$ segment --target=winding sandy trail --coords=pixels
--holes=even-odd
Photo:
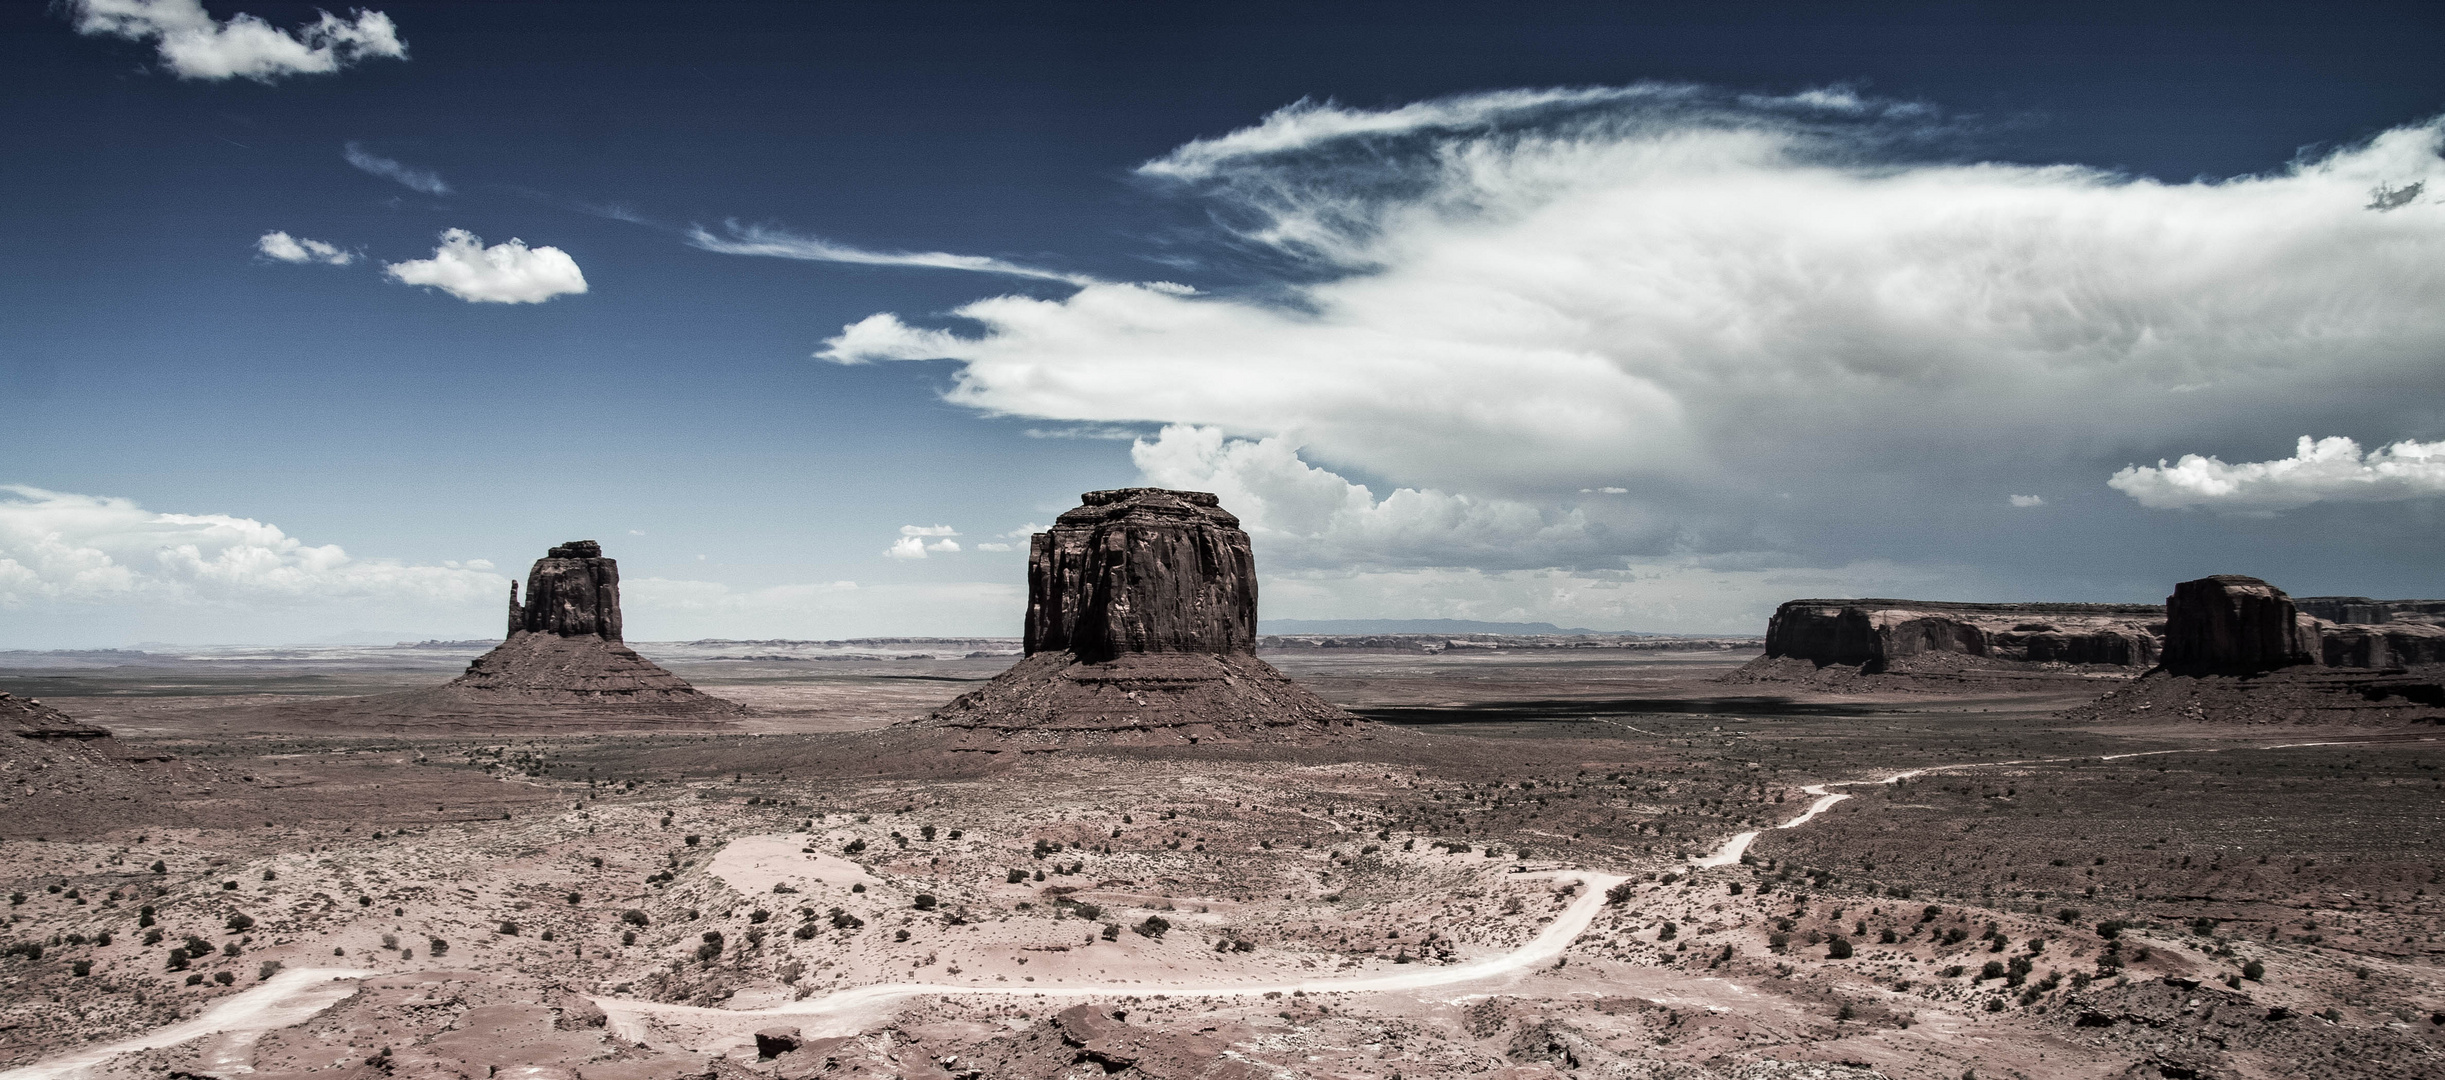
[[[1589,926],[1606,903],[1606,891],[1627,877],[1586,871],[1560,871],[1551,877],[1578,880],[1583,893],[1528,943],[1503,955],[1463,965],[1424,967],[1401,973],[1277,982],[1151,984],[1129,983],[1012,987],[941,983],[887,983],[856,988],[752,1011],[680,1005],[607,997],[593,999],[608,1014],[613,1033],[638,1042],[647,1038],[648,1020],[690,1022],[736,1034],[775,1018],[837,1022],[807,1033],[814,1035],[862,1030],[869,1016],[907,997],[941,994],[1043,998],[1083,998],[1160,993],[1176,996],[1261,996],[1267,994],[1377,993],[1406,991],[1479,981],[1515,973],[1559,958]]]
[[[173,1045],[202,1036],[227,1033],[251,1037],[304,1022],[356,992],[356,980],[378,973],[350,968],[304,968],[282,971],[261,985],[222,1000],[194,1018],[115,1043],[74,1052],[0,1073],[0,1080],[49,1080],[70,1076],[121,1054]]]

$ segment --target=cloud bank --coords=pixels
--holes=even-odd
[[[22,485],[0,485],[0,609],[57,604],[114,604],[247,606],[342,602],[442,605],[497,601],[508,581],[482,562],[426,567],[353,557],[337,545],[310,545],[263,521],[220,514],[152,513],[128,499],[54,492]]]
[[[2423,443],[2407,440],[2363,453],[2355,440],[2343,437],[2318,439],[2302,436],[2292,457],[2264,462],[2228,464],[2215,457],[2188,453],[2170,465],[2160,458],[2157,466],[2129,466],[2115,473],[2106,483],[2146,506],[2158,509],[2210,508],[2228,512],[2262,514],[2297,508],[2321,501],[2381,502],[2445,496],[2445,441]]]
[[[212,81],[245,78],[268,84],[291,75],[332,73],[367,58],[406,59],[406,48],[389,16],[377,11],[355,10],[349,20],[323,11],[318,21],[292,30],[282,30],[251,14],[239,13],[222,22],[212,19],[199,0],[71,0],[68,10],[78,32],[153,43],[163,64],[181,78]]]
[[[318,263],[339,266],[349,265],[355,261],[356,255],[325,242],[306,238],[295,238],[283,231],[268,231],[258,239],[256,247],[259,254],[270,259],[295,264]]]
[[[882,553],[887,557],[897,559],[924,559],[931,553],[958,553],[962,546],[950,538],[959,534],[952,527],[944,525],[925,526],[905,525],[900,528],[900,537]]]
[[[2100,447],[2144,447],[2215,430],[2238,414],[2280,414],[2347,371],[2357,386],[2415,388],[2445,343],[2445,207],[2430,198],[2372,213],[2370,192],[2445,178],[2438,122],[2410,126],[2260,175],[2173,184],[2086,168],[1937,160],[1953,131],[1934,110],[1829,91],[1765,99],[1654,86],[1473,95],[1379,111],[1302,103],[1243,131],[1191,144],[1140,168],[1146,182],[1200,204],[1228,229],[1224,245],[1285,268],[1272,286],[1221,296],[1100,282],[1059,300],[997,295],[957,309],[976,333],[926,327],[885,312],[846,327],[819,354],[840,363],[943,357],[964,363],[951,399],[993,413],[1066,421],[1181,424],[1295,444],[1308,458],[1424,491],[1556,506],[1582,489],[1625,488],[1625,503],[1762,514],[1782,492],[1851,484],[1860,476],[1916,477],[2050,468]]]
[[[435,172],[406,165],[396,160],[380,157],[364,150],[357,143],[351,142],[344,145],[344,157],[350,165],[369,174],[388,179],[414,190],[436,196],[451,194],[452,188]]]
[[[385,275],[406,284],[436,287],[465,301],[484,303],[540,303],[557,296],[586,293],[588,286],[575,260],[559,249],[547,246],[530,248],[519,238],[486,248],[481,238],[463,229],[446,229],[432,258],[385,264]]]
[[[800,236],[761,226],[743,226],[733,222],[725,224],[729,237],[719,237],[700,227],[691,228],[687,234],[690,245],[709,252],[864,265],[924,267],[1049,280],[1076,285],[1094,284],[1099,280],[1088,276],[1037,268],[989,257],[936,252],[874,252],[814,237]]]

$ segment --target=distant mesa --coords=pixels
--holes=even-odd
[[[1731,681],[1813,680],[1821,670],[1840,669],[1837,675],[1916,675],[1942,677],[2006,677],[2098,671],[2135,675],[2158,662],[2165,625],[2165,610],[2157,605],[2056,603],[1969,603],[1871,598],[1793,600],[1780,605],[1768,623],[1764,655],[1727,678]]]
[[[980,689],[962,696],[920,723],[1016,738],[1160,745],[1208,742],[1281,741],[1361,734],[1368,725],[1298,686],[1255,656],[1257,589],[1250,539],[1213,494],[1149,488],[1091,492],[1031,542],[1024,659]]]
[[[105,729],[75,720],[66,714],[35,699],[17,697],[0,691],[0,729],[28,739],[80,741],[109,738],[111,733]]]

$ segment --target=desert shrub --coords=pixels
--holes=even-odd
[[[1160,940],[1171,927],[1170,923],[1159,915],[1151,915],[1132,929],[1139,935],[1154,939]]]
[[[2263,981],[2265,970],[2263,963],[2257,960],[2250,960],[2243,965],[2241,972],[2243,978],[2250,981]]]
[[[854,855],[864,852],[868,846],[866,841],[861,838],[850,841],[843,849],[846,854]]]
[[[155,909],[150,906],[145,906],[140,909],[137,925],[139,929],[150,927],[155,924]]]
[[[1635,893],[1635,887],[1632,882],[1625,881],[1615,885],[1608,889],[1605,895],[1608,904],[1617,906],[1625,903],[1632,899]]]
[[[225,922],[226,929],[235,932],[243,932],[255,926],[255,920],[243,913],[234,913]]]
[[[721,944],[714,942],[706,942],[699,945],[695,951],[696,958],[701,962],[710,963],[721,955],[723,948]]]
[[[504,920],[497,927],[497,933],[506,936],[515,936],[521,933],[521,927],[517,922]]]
[[[640,909],[631,908],[622,912],[619,918],[622,923],[632,926],[642,927],[650,924],[650,917]]]
[[[1940,971],[1940,976],[1944,978],[1959,978],[1965,973],[1965,967],[1961,965],[1950,965]]]
[[[768,910],[759,908],[752,911],[749,916],[749,923],[754,924],[760,924],[770,920],[771,914]]]
[[[277,875],[272,869],[267,869],[262,873],[261,880],[267,882],[276,880]]]
[[[910,936],[910,932],[905,929],[900,929],[895,931],[893,940],[896,942],[905,942],[909,940]]]
[[[812,922],[801,924],[791,935],[798,940],[808,940],[814,938],[820,932],[817,925]]]
[[[259,965],[258,974],[259,980],[268,980],[282,968],[281,960],[266,960]]]
[[[163,932],[157,927],[146,931],[143,940],[143,945],[150,946],[159,944],[163,937]]]
[[[1999,1012],[2004,1011],[2005,1007],[2004,1000],[2000,997],[1994,997],[1987,999],[1984,1008],[1986,1012]]]
[[[1028,880],[1028,872],[1017,869],[1009,869],[1006,875],[1006,883],[1013,884],[1022,883]]]
[[[566,894],[566,901],[571,905],[578,905],[581,901],[581,895],[577,892],[572,891]]]
[[[186,978],[184,984],[188,986],[193,986],[200,985],[204,980],[204,975],[199,972],[194,973],[189,973]]]
[[[1768,934],[1768,946],[1771,951],[1778,954],[1784,953],[1788,948],[1791,936],[1787,933],[1778,931]]]
[[[690,847],[697,846],[701,843],[701,836],[697,835],[688,835],[683,837],[683,844]]]
[[[1656,940],[1659,942],[1675,940],[1679,931],[1675,922],[1667,921],[1660,926]]]
[[[235,983],[235,977],[233,973],[225,970],[216,972],[212,975],[212,981],[220,985],[227,986]]]
[[[2127,925],[2119,920],[2108,920],[2097,924],[2096,931],[2099,937],[2108,940],[2117,939]]]
[[[1116,923],[1106,923],[1101,933],[1101,939],[1108,941],[1117,940],[1120,932],[1120,926]]]
[[[937,830],[936,826],[928,824],[921,827],[919,831],[921,839],[928,842],[933,841],[937,835]]]
[[[386,950],[396,950],[398,947],[398,940],[395,934],[386,934],[381,935],[381,947]]]
[[[240,948],[237,942],[233,941],[223,943],[221,950],[221,955],[229,957],[234,957],[240,954]]]
[[[2006,971],[2005,965],[2001,962],[1989,960],[1983,964],[1975,981],[1982,981],[2003,977]]]
[[[74,977],[85,977],[90,975],[93,963],[91,959],[81,959],[71,963],[71,972]]]
[[[1942,909],[1935,905],[1927,905],[1922,909],[1920,921],[1923,923],[1932,921],[1941,915]]]
[[[1835,937],[1830,940],[1827,955],[1829,959],[1847,959],[1853,956],[1854,950],[1850,941],[1841,937]]]
[[[923,911],[932,910],[938,905],[938,898],[932,894],[920,893],[913,898],[913,909]]]
[[[429,938],[429,955],[437,958],[446,955],[450,944],[444,939],[436,936]]]
[[[1891,927],[1884,927],[1879,930],[1878,940],[1880,944],[1893,944],[1898,943],[1898,936]]]
[[[156,875],[162,875],[166,874],[166,866],[163,861],[157,860],[149,866],[149,871]]]
[[[636,935],[634,931],[622,931],[620,942],[623,946],[634,946],[636,939]]]

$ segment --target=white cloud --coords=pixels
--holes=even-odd
[[[975,545],[977,551],[984,552],[1008,552],[1014,550],[1014,546],[1008,543],[992,542],[980,542]]]
[[[1228,439],[1220,428],[1175,425],[1164,428],[1154,440],[1134,442],[1131,456],[1145,482],[1154,486],[1214,492],[1249,532],[1264,565],[1352,567],[1391,565],[1547,566],[1603,556],[1598,533],[1578,510],[1549,514],[1525,503],[1409,488],[1397,489],[1378,501],[1368,487],[1300,460],[1297,446],[1285,438]]]
[[[351,142],[344,145],[344,156],[348,163],[362,171],[391,180],[416,191],[437,196],[451,194],[452,188],[435,172],[406,165],[396,160],[380,157],[364,150],[357,143]]]
[[[898,559],[924,559],[930,553],[956,553],[962,550],[960,544],[949,538],[959,534],[953,527],[945,525],[920,526],[916,525],[904,525],[900,527],[900,538],[882,553],[887,557]],[[929,542],[927,538],[936,538]]]
[[[927,557],[925,543],[921,537],[911,536],[903,536],[882,552],[885,557],[900,559],[923,559]]]
[[[930,526],[902,525],[899,530],[902,536],[925,537],[943,537],[960,535],[952,526],[938,524]]]
[[[2302,436],[2292,457],[2264,462],[2228,464],[2215,457],[2189,454],[2170,464],[2161,459],[2155,467],[2131,465],[2115,473],[2106,483],[2150,508],[2171,509],[2203,506],[2234,512],[2264,514],[2324,501],[2396,501],[2445,495],[2445,441],[2426,443],[2406,440],[2362,453],[2356,441],[2343,437],[2318,439]]]
[[[321,263],[332,265],[347,265],[355,261],[356,255],[325,242],[313,239],[292,237],[284,231],[275,230],[263,234],[257,241],[257,252],[265,257],[294,264]]]
[[[761,226],[745,226],[726,222],[729,238],[718,237],[699,226],[688,230],[689,244],[703,250],[727,254],[766,256],[800,260],[866,265],[905,266],[955,270],[1049,280],[1082,286],[1099,280],[1088,276],[1038,268],[989,257],[936,252],[874,252],[814,237],[804,237]]]
[[[65,605],[194,605],[255,606],[334,602],[444,606],[499,599],[508,582],[481,559],[442,567],[353,558],[337,545],[310,545],[265,522],[222,514],[179,514],[148,511],[128,499],[54,492],[21,485],[0,485],[0,609]]]
[[[821,355],[840,362],[947,357],[964,363],[950,399],[992,413],[1083,424],[1185,424],[1297,448],[1312,459],[1419,491],[1555,510],[1582,487],[1628,486],[1620,507],[1684,504],[1708,513],[1773,517],[1779,491],[1837,492],[1877,477],[1940,491],[1969,470],[2025,476],[2107,448],[2163,445],[2320,400],[2340,375],[2405,409],[2445,348],[2445,208],[2420,201],[2383,214],[2365,210],[2372,187],[2445,179],[2435,121],[2251,177],[2169,184],[2086,168],[1913,160],[1908,149],[1945,129],[1931,110],[1831,93],[1756,100],[1671,87],[1476,95],[1379,111],[1306,104],[1147,164],[1143,174],[1205,204],[1239,244],[1289,267],[1274,289],[1188,297],[1136,284],[1089,284],[1064,299],[992,296],[955,311],[981,329],[960,334],[881,313],[844,328]]]
[[[1827,568],[1776,566],[1770,556],[1757,566],[1742,558],[1633,559],[1616,569],[1567,570],[1554,568],[1491,572],[1462,566],[1356,571],[1320,569],[1261,575],[1262,618],[1445,618],[1496,621],[1547,621],[1563,627],[1691,634],[1761,635],[1776,604],[1799,596],[1982,596],[1976,577],[1950,567],[1905,567],[1882,561],[1864,561]]]
[[[356,10],[348,20],[323,11],[318,21],[292,30],[278,29],[259,17],[239,12],[223,22],[212,19],[199,0],[71,0],[68,9],[79,33],[155,43],[161,61],[180,78],[219,80],[241,77],[267,83],[289,75],[333,73],[352,63],[375,56],[406,60],[406,49],[391,19],[381,12]]]
[[[2014,494],[2009,496],[2009,505],[2020,508],[2030,508],[2044,505],[2045,501],[2042,496]]]
[[[559,249],[547,246],[530,248],[517,238],[487,248],[480,237],[460,228],[445,230],[432,258],[385,264],[386,275],[405,284],[434,286],[469,302],[516,303],[539,303],[557,296],[586,293],[588,286],[575,260]]]

